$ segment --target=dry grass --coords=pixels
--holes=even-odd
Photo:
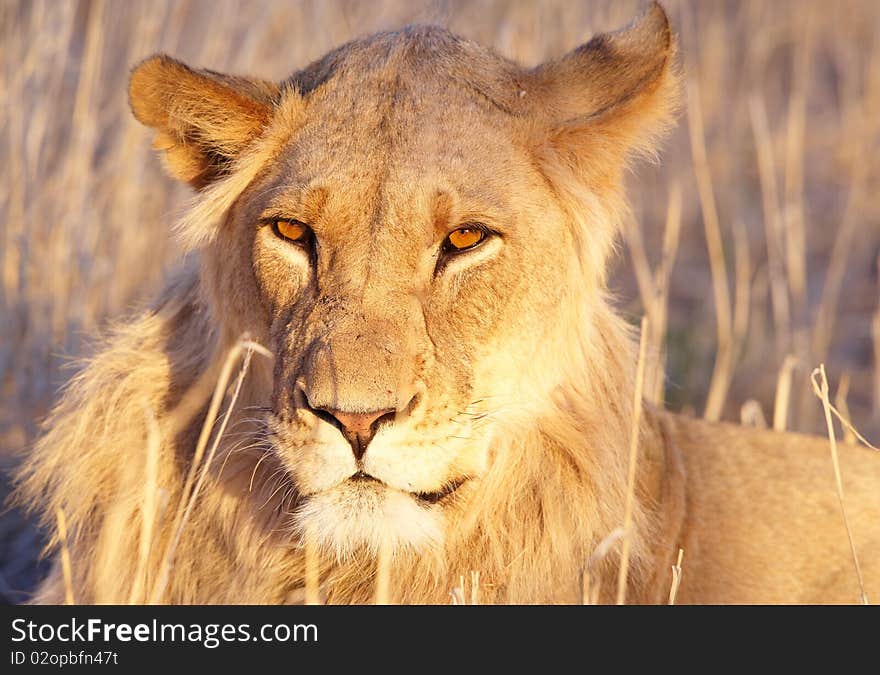
[[[865,590],[863,577],[855,543],[847,514],[839,461],[839,456],[832,416],[832,410],[829,398],[829,388],[824,363],[812,372],[812,383],[816,394],[822,402],[830,444],[830,449],[835,479],[835,484],[843,521],[851,551],[855,572],[860,590],[860,599],[863,605],[869,604],[868,597]]]
[[[60,550],[60,558],[65,590],[65,604],[70,605],[75,604],[72,576],[71,560],[68,545],[68,541],[66,519],[63,510],[59,508],[56,511],[56,517],[58,537]]]
[[[392,552],[387,544],[380,546],[377,557],[374,604],[381,605],[387,605],[392,603],[391,591],[392,557]]]
[[[873,0],[699,1],[669,0],[666,4],[680,33],[688,93],[685,119],[666,145],[660,165],[643,167],[631,185],[634,217],[625,237],[630,256],[619,258],[612,285],[627,316],[650,318],[645,397],[679,411],[702,411],[707,418],[737,420],[745,403],[751,420],[772,409],[772,427],[817,432],[824,428],[808,382],[809,365],[825,362],[830,373],[850,373],[838,389],[846,421],[872,439],[880,432],[880,224],[880,152],[880,6]],[[145,131],[130,117],[125,96],[129,66],[159,49],[201,66],[279,78],[352,36],[417,21],[444,24],[526,63],[536,63],[583,42],[591,33],[625,24],[638,6],[637,0],[588,2],[493,0],[404,2],[201,0],[140,2],[8,0],[0,5],[0,91],[5,92],[0,120],[0,462],[8,468],[11,455],[31,443],[57,389],[70,374],[63,365],[88,350],[87,335],[150,298],[179,257],[168,228],[187,198],[186,190],[163,176]],[[15,512],[1,519],[0,590],[8,601],[33,584],[34,539],[27,523]],[[159,499],[145,498],[145,530],[166,514]],[[132,589],[135,598],[149,597],[146,587]]]
[[[668,601],[668,605],[674,605],[675,601],[682,577],[682,565],[684,552],[683,548],[679,548],[676,564],[672,566],[672,581]]]
[[[224,434],[248,370],[252,354],[255,352],[272,359],[272,354],[262,346],[249,340],[244,335],[229,351],[221,369],[195,449],[172,526],[173,538],[163,553],[156,582],[148,596],[150,604],[162,603],[174,562],[174,556],[189,518],[212,463],[221,439]],[[240,370],[234,389],[226,405],[225,413],[216,431],[214,425],[224,400],[227,396],[227,390],[234,366],[242,356],[244,352]],[[180,414],[176,409],[170,416],[170,427],[175,427],[174,418]],[[209,452],[205,456],[205,450],[212,435],[214,439]]]
[[[787,428],[790,400],[791,389],[794,370],[797,364],[797,360],[793,355],[788,355],[784,358],[777,380],[776,395],[774,400],[773,415],[773,429],[777,431],[785,431]]]
[[[633,513],[635,501],[636,481],[636,475],[641,426],[641,416],[648,342],[650,339],[648,318],[643,316],[641,325],[639,349],[634,393],[632,423],[630,434],[630,441],[626,498],[623,525],[624,534],[622,542],[621,558],[618,577],[616,601],[618,605],[625,604],[627,588],[629,563],[632,541]]]
[[[304,545],[305,561],[305,576],[304,603],[307,605],[317,605],[321,604],[320,584],[320,560],[318,547],[313,534],[309,531],[305,537]]]

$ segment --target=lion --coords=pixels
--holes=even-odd
[[[299,603],[313,578],[325,603],[373,602],[380,563],[387,568],[387,602],[446,603],[461,577],[478,571],[480,603],[581,603],[585,579],[598,602],[615,603],[623,548],[613,535],[628,519],[625,600],[630,603],[666,603],[679,548],[685,552],[678,603],[842,603],[858,601],[860,589],[834,482],[828,439],[709,423],[641,404],[633,507],[626,518],[637,359],[633,331],[615,311],[606,286],[609,262],[626,205],[621,179],[632,158],[653,153],[676,116],[679,85],[675,39],[664,10],[655,2],[626,29],[599,35],[559,58],[529,69],[439,27],[414,26],[349,42],[279,83],[193,69],[163,54],[148,58],[132,71],[129,94],[134,117],[152,130],[169,174],[193,187],[196,199],[176,228],[187,259],[150,310],[115,328],[65,391],[19,475],[19,499],[38,508],[51,529],[59,512],[68,524],[53,570],[33,601],[59,602],[71,591],[76,602]],[[848,446],[840,451],[848,515],[867,593],[880,592],[880,458]],[[245,336],[267,354],[248,352],[249,368],[236,385],[210,397],[229,352]],[[182,520],[175,513],[195,474],[198,490]],[[228,424],[208,411],[223,402]]]

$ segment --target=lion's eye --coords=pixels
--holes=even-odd
[[[448,234],[444,242],[444,249],[448,252],[455,252],[464,251],[475,247],[486,239],[487,233],[486,229],[476,224],[461,227]]]
[[[301,243],[308,239],[310,228],[305,224],[299,221],[292,220],[277,219],[273,221],[273,228],[277,236],[288,241]]]

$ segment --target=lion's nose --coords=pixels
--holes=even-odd
[[[335,423],[351,446],[356,459],[360,460],[366,451],[367,447],[383,422],[392,421],[396,413],[395,409],[384,409],[363,413],[359,413],[330,409],[322,409],[321,412],[332,418]]]

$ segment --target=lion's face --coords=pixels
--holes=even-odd
[[[248,190],[234,216],[236,248],[248,254],[230,268],[242,286],[253,282],[265,317],[269,346],[277,354],[270,420],[273,444],[302,496],[300,518],[318,534],[338,545],[377,544],[380,538],[413,545],[440,538],[447,509],[459,505],[490,465],[489,446],[506,408],[526,406],[542,385],[533,372],[551,368],[547,316],[558,315],[573,245],[561,213],[503,116],[494,116],[462,94],[446,96],[447,106],[420,106],[417,97],[430,93],[424,85],[383,92],[384,82],[360,83],[361,102],[339,94],[318,97],[305,108],[306,124],[295,132],[270,172]]]
[[[604,110],[614,108],[622,121],[640,101],[639,90],[667,59],[670,46],[664,18],[662,51],[620,73],[602,72],[618,58],[631,58],[633,36],[623,33],[598,44],[575,101],[560,93],[561,79],[577,77],[575,61],[591,54],[582,50],[551,66],[528,71],[439,29],[420,29],[379,36],[346,46],[298,74],[284,86],[195,72],[165,58],[146,62],[133,74],[132,101],[137,117],[160,130],[172,172],[229,205],[204,250],[204,274],[217,314],[226,318],[228,332],[251,330],[275,352],[275,366],[262,395],[271,447],[298,493],[297,525],[340,553],[387,544],[420,548],[442,540],[445,528],[466,506],[496,464],[494,437],[537,415],[563,378],[578,333],[588,331],[587,299],[598,291],[613,230],[616,190],[623,155],[638,138],[639,126],[617,127],[611,142]],[[593,153],[589,185],[573,179]],[[197,143],[222,132],[224,136],[200,154]],[[188,87],[200,100],[171,105]],[[219,97],[227,114],[218,116],[208,103]],[[587,223],[571,215],[574,202],[587,213]]]

